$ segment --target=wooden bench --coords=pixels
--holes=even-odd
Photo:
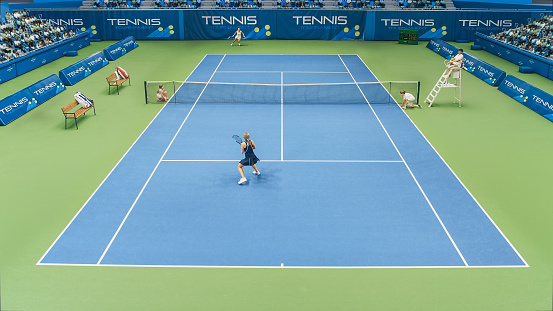
[[[114,73],[113,73],[105,79],[107,80],[109,86],[108,89],[108,94],[111,94],[111,87],[114,86],[117,88],[117,93],[119,96],[119,85],[120,85],[126,81],[129,80],[129,85],[131,84],[130,79],[130,77],[128,78],[117,79],[117,75]]]
[[[67,119],[74,119],[75,121],[76,128],[78,129],[77,118],[85,114],[88,110],[93,109],[94,109],[94,114],[96,115],[94,104],[93,102],[91,106],[90,106],[86,108],[81,107],[80,104],[75,100],[73,100],[73,101],[62,108],[61,108],[63,113],[65,117],[65,130],[67,127]],[[70,111],[77,107],[78,105],[80,108],[72,112]]]

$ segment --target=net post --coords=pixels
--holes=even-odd
[[[419,101],[420,87],[420,81],[417,81],[417,105],[421,106],[420,105]]]
[[[175,97],[176,97],[175,81],[176,80],[172,80],[171,82],[173,87],[173,91],[172,95],[170,99],[175,103],[177,102]],[[168,101],[168,103],[170,102],[172,101]]]
[[[146,104],[148,104],[148,100],[147,85],[147,81],[144,81],[145,98]]]
[[[390,96],[388,96],[388,104],[391,104],[391,100],[393,97],[392,93],[391,95],[392,91],[392,83],[393,82],[389,81],[389,90]]]

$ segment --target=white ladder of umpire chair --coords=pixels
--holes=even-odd
[[[447,68],[440,77],[438,81],[425,100],[426,103],[430,103],[428,107],[431,107],[436,98],[440,92],[442,88],[454,88],[454,100],[458,102],[460,108],[461,106],[461,67],[454,67],[450,69],[450,73],[447,75]],[[453,83],[448,83],[448,78],[452,78],[454,79]],[[448,60],[445,61],[447,66]],[[458,88],[458,94],[456,93]]]

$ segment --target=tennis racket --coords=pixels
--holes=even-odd
[[[243,143],[242,142],[242,138],[241,137],[237,135],[233,135],[232,137],[234,140],[235,141],[239,144]]]

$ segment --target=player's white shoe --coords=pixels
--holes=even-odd
[[[240,42],[239,45],[240,46],[241,46]]]
[[[245,178],[241,178],[238,183],[238,184],[242,184],[246,182],[248,180]]]
[[[260,172],[259,171],[255,171],[254,169],[253,174],[258,175],[260,175]]]

